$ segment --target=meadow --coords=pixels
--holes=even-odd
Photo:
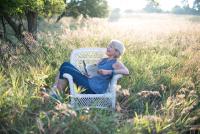
[[[38,40],[36,44],[29,46],[33,53],[28,53],[20,44],[14,49],[8,49],[8,44],[3,41],[0,42],[3,54],[0,69],[0,133],[52,133],[99,134],[107,134],[111,133],[124,134],[144,134],[148,133],[159,134],[200,133],[200,26],[200,17],[196,16],[192,16],[164,14],[133,14],[121,18],[115,22],[109,22],[108,19],[99,19],[95,18],[74,20],[70,18],[63,18],[59,23],[55,23],[54,19],[45,20],[41,17],[39,20]],[[75,111],[68,106],[69,99],[69,95],[62,96],[62,103],[57,103],[56,101],[41,93],[41,88],[46,87],[50,87],[53,83],[60,64],[68,60],[73,49],[84,47],[106,47],[111,39],[118,39],[124,42],[126,49],[125,55],[120,59],[129,69],[131,75],[120,78],[117,94],[117,107],[115,111],[94,109]]]

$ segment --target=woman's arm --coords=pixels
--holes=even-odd
[[[112,73],[116,74],[120,74],[129,75],[129,71],[125,65],[119,62],[118,62],[114,64],[113,65],[114,70],[106,70],[102,69],[98,70],[98,73],[103,75],[112,74]]]
[[[117,63],[113,64],[114,72],[112,73],[116,74],[120,74],[129,75],[129,71],[127,67],[122,63],[120,62],[115,62]]]

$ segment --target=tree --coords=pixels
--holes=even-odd
[[[58,17],[57,22],[63,17],[66,16],[70,16],[75,18],[81,15],[83,15],[84,18],[91,17],[99,17],[99,18],[108,16],[108,5],[106,0],[71,0],[68,2],[66,2],[66,6],[67,5],[65,9],[62,14]]]
[[[63,10],[65,6],[63,0],[1,0],[0,5],[1,13],[0,11],[0,16],[2,21],[3,29],[4,36],[1,37],[3,37],[7,40],[9,40],[10,39],[6,38],[6,31],[5,22],[7,22],[12,29],[15,34],[15,37],[23,44],[24,44],[28,51],[29,50],[30,51],[26,43],[27,43],[25,36],[28,35],[33,38],[36,39],[37,27],[37,21],[38,15],[47,16],[51,16],[52,14],[59,13]],[[26,20],[27,27],[24,23],[23,25],[23,20]],[[29,33],[31,34],[27,34],[27,32]]]
[[[12,1],[4,0],[0,2],[0,7],[2,11],[0,15],[6,20],[15,32],[16,35],[20,37],[22,32],[23,31],[20,31],[23,24],[22,23],[22,19],[25,18],[26,18],[28,27],[27,26],[28,32],[32,33],[35,38],[36,38],[37,26],[37,19],[38,15],[47,16],[51,16],[56,13],[60,13],[64,8],[65,5],[64,4],[63,0],[20,0],[14,0]]]
[[[191,14],[195,15],[200,14],[200,0],[194,0],[193,5],[193,6],[190,5],[188,0],[182,0],[182,6],[181,11],[182,9],[181,13],[184,14]]]
[[[103,17],[107,16],[108,12],[108,6],[106,0],[72,0],[68,1],[62,0],[1,0],[0,3],[0,16],[3,29],[3,36],[1,33],[0,36],[2,38],[4,38],[8,40],[6,37],[6,28],[5,23],[7,22],[12,29],[15,34],[16,38],[24,44],[26,43],[24,40],[24,35],[24,31],[29,33],[36,39],[37,31],[37,20],[38,16],[48,17],[52,17],[55,14],[61,14],[58,20],[62,18],[64,16],[69,16],[76,17],[82,14],[85,17],[89,16],[92,17]],[[27,26],[23,24],[24,19],[25,21],[26,19]],[[25,34],[26,35],[31,35],[29,34]]]
[[[185,12],[183,8],[177,5],[176,6],[172,8],[172,13],[179,14],[184,14]]]
[[[159,0],[147,0],[148,2],[144,9],[143,10],[147,12],[162,12],[162,11],[159,6]]]
[[[182,0],[181,2],[184,8],[185,7],[189,7],[189,1],[187,0]]]
[[[194,0],[193,4],[193,8],[197,11],[198,14],[200,14],[200,0]]]
[[[120,9],[118,8],[114,8],[116,9],[113,9],[110,15],[109,20],[109,21],[114,22],[114,21],[118,21],[120,17]]]

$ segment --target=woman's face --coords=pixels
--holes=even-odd
[[[117,56],[118,52],[117,54],[118,51],[111,45],[113,44],[109,44],[107,48],[106,55],[109,57],[113,57],[113,58]]]

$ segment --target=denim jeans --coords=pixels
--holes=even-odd
[[[89,94],[94,94],[96,93],[92,91],[89,84],[88,79],[88,77],[84,75],[75,67],[70,63],[68,62],[64,62],[60,67],[59,72],[60,70],[60,74],[59,78],[62,79],[66,79],[63,76],[64,73],[66,73],[70,74],[73,78],[74,83],[78,86],[80,86],[84,88],[85,89],[87,90],[82,93]]]

